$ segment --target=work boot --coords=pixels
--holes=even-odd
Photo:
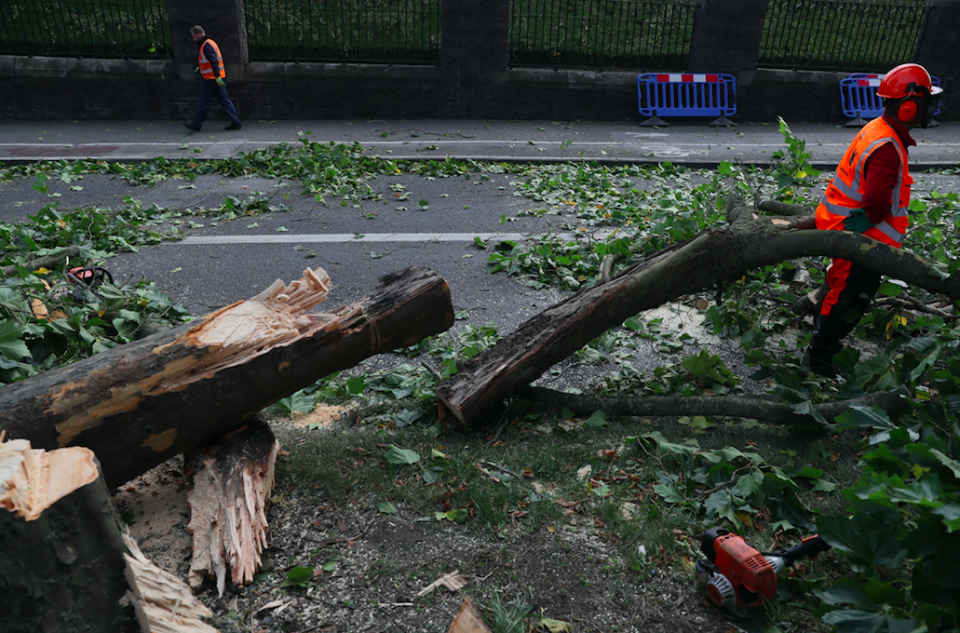
[[[844,346],[838,341],[825,344],[815,342],[810,345],[807,354],[807,360],[810,370],[828,379],[835,380],[842,375],[840,368],[835,365],[833,361],[833,356],[843,350]]]

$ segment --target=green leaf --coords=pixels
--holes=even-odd
[[[418,462],[420,460],[420,456],[414,451],[406,449],[402,449],[392,444],[387,451],[386,456],[387,461],[392,464],[403,465],[411,465]]]
[[[13,360],[22,360],[30,356],[30,351],[25,343],[19,338],[23,336],[23,328],[12,321],[0,321],[0,353]]]
[[[853,405],[846,411],[836,417],[836,430],[842,431],[854,428],[868,428],[880,430],[891,430],[896,428],[886,412],[875,405],[868,407],[861,405]]]
[[[363,393],[366,382],[364,376],[355,376],[347,379],[346,384],[348,390],[351,395],[357,395]]]
[[[643,436],[644,438],[653,439],[657,444],[658,449],[661,453],[675,455],[696,453],[697,449],[692,446],[687,446],[669,442],[659,431],[654,431]]]
[[[935,458],[943,465],[947,467],[953,474],[956,478],[960,479],[960,463],[946,455],[938,450],[931,448],[929,452]]]
[[[447,512],[435,512],[435,517],[437,521],[447,520],[461,524],[465,522],[469,515],[468,511],[465,509],[454,509]]]
[[[830,424],[823,416],[813,403],[807,400],[792,405],[791,408],[793,412],[801,415],[806,415],[812,417],[823,426],[829,428]]]
[[[279,586],[283,587],[293,586],[300,587],[304,586],[312,580],[314,568],[312,567],[294,567],[287,573],[286,578]]]
[[[888,282],[884,282],[880,284],[878,289],[878,293],[887,296],[899,296],[902,291],[902,287],[896,284]]]
[[[295,412],[304,413],[312,411],[316,406],[313,395],[307,394],[303,389],[288,397],[281,399],[278,403],[282,409],[284,409],[287,414],[291,414]]]
[[[731,463],[735,461],[736,459],[744,457],[744,454],[737,448],[730,446],[714,450],[713,453],[719,457],[724,462]]]
[[[737,481],[736,488],[740,495],[746,498],[752,497],[752,496],[760,491],[760,485],[763,480],[762,474],[758,472],[742,475]]]
[[[584,421],[584,426],[589,428],[598,430],[603,428],[609,424],[607,420],[607,414],[601,410],[597,410],[592,413],[591,416]]]
[[[667,503],[678,504],[684,503],[685,501],[684,497],[679,493],[675,485],[662,483],[653,484],[654,491],[662,497]]]
[[[860,461],[871,469],[876,472],[889,474],[903,476],[909,472],[909,464],[904,462],[892,453],[891,449],[885,444],[881,444],[873,450],[864,454]]]
[[[852,579],[844,579],[833,583],[828,590],[813,589],[813,593],[827,604],[832,605],[849,604],[871,612],[878,612],[882,610],[880,606],[868,597],[865,593],[862,584]]]
[[[735,498],[729,492],[723,491],[718,491],[711,495],[704,503],[704,507],[707,512],[707,518],[715,516],[721,519],[726,519],[738,530],[742,529],[743,525],[736,512],[739,508],[739,504]]]
[[[960,478],[960,463],[941,452],[926,444],[910,444],[903,447],[914,463],[923,468],[933,468],[939,466],[945,467],[956,478]]]
[[[897,501],[915,504],[923,504],[940,506],[943,487],[940,478],[936,473],[928,472],[919,480],[912,482],[908,485],[890,486],[888,490],[888,496],[891,501]]]
[[[695,431],[702,431],[714,427],[715,423],[710,418],[703,416],[696,416],[688,417],[684,417],[678,418],[678,423],[688,427]]]
[[[838,610],[826,614],[822,617],[822,621],[837,627],[837,633],[913,633],[918,626],[918,621],[895,618],[886,614],[854,610]]]
[[[874,515],[861,511],[849,518],[834,516],[823,516],[816,521],[820,536],[829,544],[835,548],[846,553],[851,566],[856,572],[873,575],[875,568],[881,565],[893,570],[900,565],[908,553],[902,549],[894,533],[886,526],[880,524]]]
[[[423,411],[416,409],[404,409],[394,414],[393,419],[394,426],[400,428],[408,426],[414,423],[418,420],[423,417]]]
[[[22,360],[30,357],[30,352],[25,343],[21,340],[4,340],[0,342],[0,353],[12,360]]]
[[[390,502],[383,502],[375,504],[376,509],[381,513],[386,514],[397,514],[398,510],[395,505]]]
[[[331,573],[337,570],[338,565],[335,561],[331,561],[326,563],[322,566],[322,570],[325,572]]]

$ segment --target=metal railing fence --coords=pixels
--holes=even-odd
[[[248,37],[249,56],[252,61],[306,61],[431,64],[440,62],[440,0],[325,0],[306,2],[299,0],[245,0],[244,5]]]
[[[541,66],[575,68],[624,68],[646,70],[685,70],[688,63],[693,26],[695,0],[512,0],[509,35],[509,66]]]
[[[0,54],[39,56],[144,59],[172,59],[166,0],[0,0]]]
[[[883,72],[899,64],[912,60],[928,10],[928,0],[769,0],[758,61],[758,67],[815,70]]]

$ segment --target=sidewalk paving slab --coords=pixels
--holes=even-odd
[[[220,122],[210,122],[199,134],[188,131],[179,122],[153,121],[6,121],[0,121],[0,161],[9,164],[47,160],[87,158],[114,161],[142,161],[162,156],[166,158],[220,159],[282,142],[297,144],[303,138],[318,142],[359,143],[372,154],[395,159],[436,160],[448,157],[496,161],[544,161],[589,160],[610,163],[653,163],[662,162],[706,166],[737,160],[761,166],[774,162],[774,152],[787,149],[777,122],[716,128],[704,125],[678,124],[663,128],[645,128],[634,122],[495,121],[455,120],[388,121],[249,121],[239,131],[224,131]],[[960,161],[960,122],[946,122],[935,128],[913,131],[919,145],[910,151],[912,164],[930,168],[956,166]],[[813,165],[832,169],[857,131],[839,124],[790,123],[792,132],[804,141]]]

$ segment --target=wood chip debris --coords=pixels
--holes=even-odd
[[[427,586],[417,593],[417,597],[422,597],[430,593],[440,586],[443,586],[453,592],[458,591],[466,585],[468,581],[459,575],[458,569],[439,578]]]

